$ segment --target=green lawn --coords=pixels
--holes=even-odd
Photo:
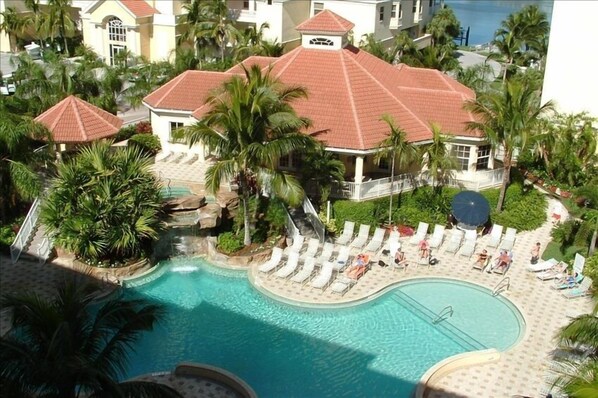
[[[554,258],[559,261],[568,260],[572,260],[576,253],[580,253],[585,256],[587,249],[586,247],[572,246],[566,248],[565,253],[561,252],[559,244],[551,240],[547,245],[542,255],[542,259],[545,260],[552,258]]]

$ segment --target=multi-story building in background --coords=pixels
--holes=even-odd
[[[393,36],[404,29],[416,40],[424,35],[424,28],[435,12],[443,6],[444,0],[319,0],[228,0],[228,6],[231,17],[239,28],[254,26],[258,28],[265,22],[270,26],[265,32],[265,38],[278,41],[290,49],[300,45],[300,36],[296,29],[298,25],[325,9],[329,10],[356,23],[350,37],[356,46],[364,35],[372,33],[379,40],[390,45]],[[73,15],[84,38],[84,42],[107,60],[111,60],[119,51],[128,50],[137,55],[141,55],[152,61],[170,58],[178,37],[185,30],[183,5],[190,0],[72,0]],[[23,0],[0,0],[0,13],[8,7],[15,7],[18,11],[27,12]],[[7,32],[0,32],[0,51],[11,51],[11,46]],[[47,0],[40,0],[41,8],[45,7]],[[426,44],[420,38],[420,46]]]

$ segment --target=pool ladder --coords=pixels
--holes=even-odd
[[[167,196],[170,197],[171,195],[171,178],[164,178],[162,170],[161,172],[160,170],[159,175],[160,180],[166,180],[167,182],[167,187],[166,185],[167,192]]]
[[[506,276],[508,277],[503,278],[495,287],[492,292],[492,296],[496,296],[500,294],[504,289],[508,290],[510,286],[510,277]]]
[[[453,316],[454,312],[452,306],[448,305],[439,312],[436,318],[432,321],[433,324],[437,324]]]

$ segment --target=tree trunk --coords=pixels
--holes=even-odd
[[[504,199],[505,201],[506,190],[510,181],[511,157],[512,159],[511,151],[506,149],[503,158],[503,178],[499,196],[497,204],[497,209],[496,207],[497,212],[501,212],[503,207]]]
[[[251,245],[250,223],[249,204],[249,198],[244,193],[241,197],[242,205],[243,203],[244,215],[244,245],[247,246]]]
[[[391,173],[390,190],[389,211],[389,226],[392,225],[392,214],[393,194],[394,179],[395,163],[395,154],[393,151],[393,157],[391,165]]]
[[[598,237],[598,219],[596,222],[596,226],[593,232],[592,237],[590,242],[589,253],[588,251],[589,256],[592,256],[594,254],[596,246],[596,242]]]

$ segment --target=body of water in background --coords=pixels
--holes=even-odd
[[[553,0],[445,0],[445,4],[453,9],[462,26],[465,31],[470,27],[469,46],[488,43],[492,40],[495,32],[500,26],[501,22],[507,18],[511,13],[518,11],[525,6],[531,4],[536,4],[543,11],[547,14],[548,21],[550,22],[552,13],[553,4]]]

